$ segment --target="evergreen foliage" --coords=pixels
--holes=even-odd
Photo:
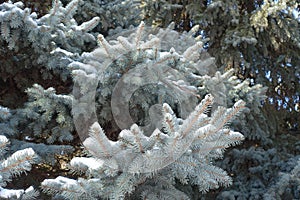
[[[107,41],[102,35],[98,36],[100,47],[89,53],[82,53],[83,62],[74,62],[69,65],[73,69],[74,80],[78,87],[74,94],[75,100],[73,113],[78,129],[86,128],[80,132],[86,133],[89,128],[86,124],[90,125],[95,121],[89,122],[89,119],[76,118],[81,114],[88,117],[91,112],[90,104],[96,98],[97,113],[100,124],[113,123],[113,118],[118,119],[117,124],[119,128],[129,128],[135,121],[127,119],[132,116],[142,124],[149,121],[151,110],[151,106],[165,102],[178,109],[182,118],[186,117],[196,105],[199,97],[209,93],[218,97],[215,105],[231,106],[240,99],[244,100],[249,108],[253,108],[254,112],[247,116],[253,121],[256,112],[258,116],[261,102],[265,97],[266,88],[259,85],[251,87],[249,81],[242,81],[234,76],[234,71],[230,70],[222,75],[213,64],[214,58],[208,56],[203,48],[203,43],[200,38],[193,38],[199,27],[195,27],[190,31],[181,34],[173,30],[175,24],[170,24],[168,28],[149,31],[142,22],[137,30],[124,31],[124,36],[115,35],[110,36],[111,40]],[[153,130],[153,124],[148,124],[144,129],[148,129],[150,134]],[[259,131],[254,137],[265,137]],[[116,129],[116,124],[110,124],[111,129]],[[246,133],[251,134],[244,123]],[[143,112],[133,108],[143,108]],[[140,93],[136,88],[142,88]],[[260,120],[254,121],[259,124]],[[118,117],[117,113],[123,115]],[[91,76],[96,77],[91,80]]]
[[[183,184],[188,184],[197,185],[200,192],[206,192],[212,188],[218,188],[220,185],[227,186],[231,184],[231,180],[225,171],[212,165],[214,159],[220,158],[225,148],[237,144],[244,138],[242,134],[223,127],[231,121],[244,107],[245,103],[241,101],[236,102],[233,108],[227,109],[220,107],[209,118],[206,113],[214,98],[210,95],[207,95],[189,116],[185,120],[176,117],[173,111],[168,104],[163,104],[163,129],[164,133],[157,129],[148,137],[144,135],[141,129],[135,124],[131,126],[130,130],[122,130],[119,136],[119,140],[115,142],[109,140],[100,126],[97,122],[92,125],[90,131],[90,137],[85,140],[83,144],[89,151],[93,157],[89,158],[75,158],[70,162],[74,169],[84,173],[91,179],[85,181],[93,181],[93,187],[100,188],[94,198],[101,197],[101,198],[122,199],[128,194],[132,194],[132,200],[140,197],[144,199],[189,199],[187,194],[183,193],[174,187],[176,178]],[[42,183],[42,187],[49,192],[58,192],[67,198],[72,199],[76,196],[82,199],[89,195],[93,196],[93,193],[89,191],[90,184],[81,186],[82,180],[75,181],[70,179],[64,179],[62,185],[62,177],[52,180],[46,180]],[[141,194],[133,193],[136,188]],[[76,193],[69,191],[75,189]]]
[[[52,7],[48,1],[29,0],[25,2],[7,1],[0,5],[0,199],[251,199],[300,199],[299,176],[299,156],[300,152],[299,131],[300,42],[299,21],[299,3],[295,0],[290,1],[282,0],[234,1],[224,0],[213,1],[175,0],[170,1],[160,0],[116,0],[112,1],[100,0],[52,0]],[[29,180],[37,178],[43,180],[40,187]],[[31,165],[40,163],[34,167],[40,174],[30,173]],[[40,167],[45,165],[54,170],[50,171]],[[62,163],[70,162],[68,166],[63,168]],[[245,140],[239,147],[231,147]],[[23,172],[28,172],[28,180]],[[66,174],[68,170],[74,174]]]
[[[117,120],[116,125],[123,129],[130,128],[127,126],[134,123],[129,119],[130,115],[123,117],[129,109],[131,91],[150,83],[159,85],[159,89],[153,86],[147,88],[148,98],[144,98],[141,94],[132,96],[141,99],[143,104],[135,107],[149,108],[153,103],[144,100],[161,95],[161,99],[168,98],[167,91],[172,89],[173,93],[178,92],[177,98],[180,97],[181,104],[191,104],[198,101],[186,96],[192,93],[191,97],[199,97],[196,93],[205,94],[211,92],[218,96],[214,114],[211,122],[213,127],[220,127],[215,130],[209,126],[204,126],[202,131],[216,132],[216,136],[208,137],[214,141],[200,141],[195,144],[185,144],[184,137],[180,135],[181,127],[188,127],[189,131],[183,131],[187,134],[192,134],[192,129],[184,121],[165,117],[163,123],[156,121],[152,129],[135,125],[131,126],[131,132],[141,138],[128,141],[121,136],[128,130],[122,130],[116,143],[108,140],[100,127],[98,131],[100,135],[95,136],[100,144],[89,144],[93,147],[86,147],[90,151],[95,152],[96,146],[100,146],[113,152],[120,152],[113,148],[130,144],[134,147],[161,147],[164,152],[172,152],[183,151],[182,147],[191,145],[190,149],[201,148],[210,149],[214,150],[214,145],[226,148],[229,144],[237,141],[233,138],[222,139],[222,135],[227,135],[225,128],[220,135],[217,133],[220,128],[228,126],[232,117],[239,106],[233,104],[234,110],[227,113],[226,109],[217,107],[217,105],[227,106],[226,91],[233,95],[229,105],[235,100],[241,103],[238,99],[243,98],[251,105],[260,106],[259,99],[263,99],[265,89],[259,85],[251,88],[248,81],[241,82],[234,77],[232,70],[223,74],[219,72],[213,73],[211,62],[212,58],[203,56],[202,42],[195,40],[192,36],[197,31],[197,27],[186,33],[180,34],[172,30],[173,23],[166,29],[160,29],[155,32],[147,32],[142,22],[135,32],[130,31],[127,37],[117,35],[117,40],[107,41],[102,35],[98,36],[100,47],[90,53],[83,53],[84,62],[74,62],[69,65],[74,68],[73,75],[76,87],[74,94],[73,114],[79,133],[83,134],[88,131],[87,124],[91,124],[96,120],[92,109],[96,95],[96,107],[104,108],[107,113],[110,101],[112,106],[109,115],[100,109],[99,116],[102,124],[113,119]],[[138,191],[143,191],[141,186],[137,186],[140,179],[135,180],[135,176],[142,173],[149,166],[148,171],[152,172],[157,168],[163,168],[159,165],[159,159],[150,161],[137,157],[136,164],[132,155],[118,153],[116,158],[112,155],[108,156],[112,169],[100,169],[96,169],[108,173],[103,175],[93,172],[94,166],[84,164],[89,161],[85,158],[71,162],[71,166],[88,174],[93,179],[104,178],[104,184],[100,179],[99,187],[103,184],[103,193],[98,195],[115,199],[120,199],[136,187]],[[173,180],[179,179],[183,183],[193,185],[199,185],[199,190],[206,193],[210,188],[219,187],[219,183],[228,185],[228,177],[223,179],[218,178],[213,175],[204,182],[203,177],[215,173],[225,175],[220,169],[212,166],[206,167],[217,171],[201,175],[195,180],[193,175],[196,170],[199,174],[203,170],[191,168],[189,172],[180,172],[181,167],[171,165],[173,176],[164,171],[159,173],[159,177],[165,174]],[[134,174],[134,178],[130,176],[126,178],[132,185],[125,185],[121,191],[108,195],[106,191],[118,186],[108,186],[105,182],[105,178],[111,179],[118,172],[112,170],[120,167],[120,163],[127,168],[121,169],[122,173],[125,169]],[[79,187],[82,179],[69,185],[64,178],[65,185],[61,183],[61,176],[54,180],[45,180],[42,185],[48,193],[58,192],[71,200],[74,194],[68,193],[69,187]],[[159,127],[163,132],[160,140],[172,132],[180,138],[178,147],[162,147],[169,142],[162,140],[160,144],[155,145],[151,138],[157,138],[156,133],[152,133],[154,129],[158,131]],[[169,198],[172,193],[168,193],[163,194],[145,194],[159,199],[161,195]],[[180,38],[187,43],[186,49],[178,44],[176,38]],[[90,195],[89,189],[85,188],[75,195]],[[195,113],[187,117],[184,112],[179,112],[188,123]],[[198,115],[197,123],[203,124],[206,120]],[[138,141],[148,140],[149,144],[133,144]],[[243,95],[243,90],[247,91],[254,99]],[[221,156],[221,151],[215,155],[211,155],[214,159]],[[164,99],[174,105],[174,98]],[[165,103],[164,108],[170,111],[171,115],[175,115]],[[145,114],[138,113],[136,118],[141,119]],[[212,185],[208,184],[208,179],[214,179]],[[170,188],[174,187],[175,182],[169,184]],[[162,157],[160,160],[167,160],[171,158]],[[90,143],[96,139],[87,139]],[[121,158],[133,158],[125,161]],[[178,47],[178,52],[172,46]],[[207,74],[214,74],[212,78]],[[118,185],[119,178],[115,178]],[[172,122],[167,125],[168,119]],[[147,136],[151,139],[142,139]],[[211,102],[205,106],[210,107]],[[93,154],[98,158],[102,156]],[[137,198],[135,193],[132,198]],[[158,155],[164,155],[158,151]],[[185,199],[189,196],[181,196]],[[187,106],[185,112],[189,111]],[[93,157],[91,162],[96,160]],[[134,109],[129,112],[134,113]],[[122,113],[119,117],[117,113]],[[105,150],[96,150],[101,152]]]
[[[4,136],[0,134],[0,154],[1,158],[0,163],[0,199],[8,199],[25,200],[34,199],[38,196],[38,192],[34,190],[32,186],[25,190],[21,189],[8,189],[4,188],[7,184],[7,182],[11,181],[12,176],[17,176],[24,172],[31,170],[31,165],[36,162],[37,156],[31,148],[27,148],[16,152],[11,155],[5,159],[2,159],[4,156],[7,149],[9,145],[9,140]]]
[[[212,1],[195,1],[191,0],[183,1],[177,0],[172,1],[173,5],[178,4],[183,6],[175,12],[176,16],[180,15],[184,17],[177,25],[186,29],[190,29],[191,25],[199,25],[202,36],[209,39],[208,46],[208,52],[216,58],[218,69],[234,68],[240,79],[248,79],[255,83],[259,83],[269,87],[268,92],[271,101],[265,103],[271,104],[272,110],[267,111],[280,118],[281,115],[287,115],[286,120],[287,124],[278,125],[275,130],[270,130],[266,129],[263,131],[273,134],[286,128],[293,130],[298,129],[299,113],[299,91],[300,83],[299,69],[300,61],[299,57],[300,51],[299,6],[299,2],[295,0],[291,1],[282,0],[278,1],[269,0],[249,1],[226,0]],[[154,7],[149,6],[150,11],[147,13],[160,13],[161,17],[156,21],[161,24],[169,24],[174,18],[169,17],[173,11],[166,11],[160,12]],[[162,8],[170,4],[163,1],[155,1],[165,5],[159,7]],[[277,109],[283,110],[278,114]],[[287,114],[283,113],[286,109]]]
[[[140,8],[139,10],[140,4],[140,0],[92,0],[88,1],[80,0],[77,2],[79,3],[78,10],[77,14],[73,17],[81,23],[89,20],[93,17],[99,18],[99,25],[94,30],[103,34],[107,32],[108,29],[112,29],[120,26],[125,28],[131,25],[138,25],[142,18]],[[62,2],[66,4],[72,2],[71,0],[63,0]]]

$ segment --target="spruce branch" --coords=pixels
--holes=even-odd
[[[9,157],[1,163],[0,169],[0,173],[3,174],[7,174],[6,178],[10,178],[10,176],[17,176],[24,172],[31,170],[31,164],[35,163],[37,158],[37,157],[34,151],[30,148],[27,149],[21,150],[20,150],[14,153]]]
[[[206,95],[202,101],[186,119],[177,118],[174,112],[168,104],[163,104],[162,113],[163,117],[164,133],[157,129],[149,136],[145,136],[142,130],[134,123],[130,129],[122,130],[119,135],[119,140],[115,142],[109,140],[97,121],[90,127],[90,137],[85,140],[83,144],[89,150],[93,157],[89,158],[74,158],[71,162],[71,168],[85,174],[92,179],[99,178],[99,185],[106,185],[98,193],[101,197],[115,199],[123,199],[125,196],[146,195],[150,197],[158,195],[162,198],[173,195],[168,193],[164,186],[169,185],[170,190],[173,190],[185,199],[188,199],[174,187],[174,178],[179,180],[184,184],[188,184],[197,185],[200,191],[205,193],[210,189],[230,185],[232,181],[225,171],[213,165],[213,160],[221,157],[225,149],[232,145],[238,144],[243,138],[242,134],[227,129],[219,128],[220,124],[230,121],[245,105],[242,101],[237,102],[233,108],[226,109],[220,107],[215,112],[220,113],[209,117],[205,112],[213,102],[213,95]],[[68,186],[64,186],[60,183],[61,177],[56,180],[48,180],[43,182],[43,186],[47,191],[58,192],[66,196],[65,191],[72,193],[72,191],[67,191]],[[148,193],[140,189],[150,187],[152,181],[157,182],[156,190]],[[69,180],[74,185],[80,184],[82,180]],[[77,193],[82,196],[87,195],[87,190]],[[222,118],[217,120],[214,118]],[[135,193],[139,191],[139,195]]]
[[[143,32],[143,31],[145,27],[145,23],[143,22],[141,22],[137,29],[135,40],[135,47],[138,48],[136,47],[140,46],[141,39]]]
[[[21,189],[7,189],[2,187],[7,186],[7,182],[11,181],[13,176],[20,176],[21,173],[26,172],[31,170],[31,165],[37,162],[38,158],[34,151],[30,147],[25,149],[16,151],[16,152],[9,156],[5,159],[0,159],[0,199],[14,199],[23,200],[32,199],[36,199],[39,193],[35,190],[34,190],[32,186],[25,190]],[[2,154],[6,151],[8,147],[9,141],[4,135],[0,135],[0,153]]]
[[[2,135],[0,135],[0,154],[1,156],[7,151],[8,147],[7,147],[10,143],[8,139],[4,136]]]
[[[84,142],[84,144],[91,153],[95,156],[101,158],[108,158],[112,156],[114,151],[117,149],[113,148],[117,146],[115,142],[110,141],[104,133],[104,132],[98,123],[95,123],[91,126],[90,131],[90,138],[87,138]],[[96,140],[97,142],[95,143],[94,141]]]
[[[69,2],[65,8],[65,19],[67,19],[72,18],[76,11],[78,6],[79,0],[74,0],[70,2]]]
[[[88,21],[81,24],[78,28],[78,30],[82,30],[82,31],[86,32],[90,31],[98,25],[100,21],[100,18],[98,17],[94,17],[94,18]]]

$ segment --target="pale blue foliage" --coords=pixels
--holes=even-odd
[[[141,23],[137,29],[129,30],[127,34],[111,36],[106,40],[103,35],[98,35],[99,47],[94,50],[95,51],[82,53],[82,62],[72,62],[69,66],[73,71],[74,82],[76,83],[76,93],[86,94],[89,90],[89,95],[83,95],[74,94],[76,100],[86,102],[95,103],[96,96],[96,101],[98,118],[101,124],[111,123],[111,131],[120,128],[129,128],[131,124],[139,121],[140,125],[144,125],[144,131],[150,135],[156,126],[148,121],[151,116],[151,107],[155,104],[167,103],[174,107],[178,107],[177,111],[182,117],[186,117],[193,109],[196,105],[199,97],[195,94],[197,89],[188,79],[190,72],[198,70],[197,65],[203,61],[198,59],[201,52],[201,42],[197,42],[192,36],[193,30],[188,33],[180,34],[172,30],[172,26],[166,29],[152,30]],[[80,106],[72,106],[76,109],[82,109],[72,112],[76,116],[80,114],[85,115],[90,108],[83,108]],[[127,119],[134,118],[128,123],[122,122],[116,125],[112,118]],[[180,46],[176,38],[180,38],[185,41],[185,46]],[[96,88],[91,85],[90,76],[94,76],[95,80]],[[124,116],[116,116],[117,109],[124,109],[118,113]],[[172,47],[173,46],[178,47],[178,52]],[[94,91],[95,96],[89,96]],[[130,111],[130,115],[124,115]],[[142,109],[134,109],[138,107]],[[78,123],[82,123],[81,119]]]
[[[244,138],[242,134],[223,128],[224,124],[230,121],[237,113],[244,108],[244,102],[239,101],[231,108],[227,109],[223,107],[219,107],[211,117],[205,114],[206,110],[213,103],[213,96],[207,95],[189,116],[185,120],[176,117],[174,112],[168,104],[164,104],[162,114],[163,118],[162,123],[164,128],[164,133],[157,129],[149,136],[144,135],[143,131],[134,123],[129,130],[123,129],[119,135],[119,140],[115,142],[108,139],[100,125],[96,122],[90,127],[90,137],[85,140],[83,144],[93,157],[91,158],[74,158],[71,162],[71,167],[89,177],[88,181],[97,180],[96,186],[101,189],[97,191],[96,195],[90,192],[90,188],[80,179],[77,181],[65,178],[64,184],[61,184],[61,178],[43,180],[42,187],[46,192],[53,194],[57,193],[70,200],[75,195],[85,199],[86,195],[90,195],[95,198],[101,195],[101,198],[118,199],[123,199],[127,196],[132,199],[144,198],[157,199],[190,199],[188,194],[186,194],[174,186],[177,179],[182,184],[196,185],[199,191],[205,193],[210,189],[218,188],[221,186],[227,186],[232,183],[231,179],[224,170],[213,165],[215,159],[222,157],[223,151],[230,146],[238,144]],[[76,192],[69,191],[72,189]]]
[[[15,133],[13,126],[10,125],[9,120],[11,119],[12,115],[11,110],[5,107],[0,106],[0,135],[14,135]]]
[[[79,199],[77,198],[84,200],[96,200],[100,198],[101,197],[100,192],[103,188],[103,186],[100,179],[94,178],[96,179],[86,179],[80,178],[77,180],[70,179],[65,177],[60,176],[53,180],[47,179],[42,182],[42,186],[44,190],[44,192],[49,193],[47,194],[52,194],[56,193],[52,190],[54,188],[62,193],[56,195],[53,199]]]
[[[0,135],[0,154],[1,158],[0,163],[0,199],[6,199],[23,200],[36,199],[39,193],[32,188],[34,187],[31,186],[25,190],[21,189],[8,189],[4,188],[7,184],[7,182],[10,182],[13,176],[18,176],[22,173],[31,170],[31,165],[36,162],[37,156],[31,148],[27,148],[22,150],[17,151],[11,155],[5,158],[3,154],[8,149],[9,141],[4,135]]]
[[[74,147],[70,145],[52,145],[41,143],[35,143],[28,141],[23,141],[12,139],[11,142],[11,146],[10,150],[13,152],[27,148],[32,148],[34,151],[39,157],[41,162],[47,163],[53,165],[57,162],[57,160],[54,156],[60,155],[64,155],[72,153],[74,151]]]
[[[72,115],[79,126],[76,130],[88,133],[91,123],[95,121],[96,116],[91,120],[89,114],[96,108],[100,124],[109,127],[110,131],[115,131],[119,128],[123,129],[117,142],[110,141],[98,124],[92,126],[91,135],[84,144],[92,153],[92,157],[73,158],[70,164],[71,170],[83,174],[85,178],[75,180],[61,176],[55,179],[48,179],[42,182],[43,191],[53,194],[53,199],[98,199],[102,198],[121,199],[125,198],[170,199],[199,199],[200,195],[191,185],[203,192],[222,186],[229,186],[231,179],[224,170],[228,172],[234,181],[231,187],[221,190],[215,195],[216,199],[261,199],[300,198],[298,157],[299,145],[294,148],[296,153],[287,153],[269,146],[261,147],[259,143],[252,147],[243,149],[234,149],[227,153],[224,160],[215,163],[217,158],[222,158],[224,149],[237,142],[233,136],[241,135],[230,130],[229,125],[242,132],[252,145],[257,140],[266,145],[273,145],[270,136],[274,136],[275,128],[270,126],[261,113],[260,108],[265,97],[266,88],[260,85],[254,85],[248,80],[239,80],[232,70],[224,72],[217,71],[214,58],[210,56],[202,46],[210,39],[193,38],[199,27],[194,27],[191,31],[180,34],[174,30],[174,22],[165,29],[152,29],[142,23],[138,29],[129,26],[140,24],[140,19],[146,16],[146,21],[160,20],[161,16],[170,16],[170,10],[182,7],[163,0],[155,1],[136,1],[64,0],[65,6],[59,0],[54,0],[52,8],[48,14],[39,18],[20,2],[0,4],[0,43],[4,51],[18,52],[12,58],[17,64],[14,68],[6,67],[4,71],[15,73],[16,69],[37,67],[44,79],[53,78],[51,72],[58,72],[63,80],[67,80],[72,72],[75,87],[74,98],[69,94],[57,94],[53,87],[46,89],[36,84],[26,90],[29,98],[24,107],[13,110],[0,106],[0,155],[4,157],[0,165],[14,162],[21,156],[32,154],[32,148],[42,160],[52,164],[56,162],[54,156],[72,152],[74,148],[69,145],[49,145],[72,141],[75,130]],[[209,93],[215,96],[214,103],[205,110],[189,133],[196,133],[201,139],[185,146],[189,147],[173,164],[163,166],[169,152],[179,156],[179,152],[183,149],[182,130],[188,127],[189,116],[200,99]],[[116,126],[112,112],[115,107],[111,100],[116,87],[121,82],[124,87],[119,92],[118,100],[125,100],[121,107],[127,107],[136,125],[124,128]],[[14,170],[3,173],[0,167],[0,199],[4,195],[15,195],[13,199],[24,199],[37,196],[34,190],[7,190],[2,188],[12,175],[22,172]],[[252,34],[247,34],[234,30],[226,33],[225,49],[242,45],[253,45],[257,42]],[[245,102],[245,112],[224,121],[236,108],[236,102],[241,99]],[[215,16],[225,3],[218,1],[210,4],[207,9]],[[108,33],[108,37],[98,36],[99,47],[90,52],[96,46],[95,35],[92,31]],[[162,105],[166,101],[174,110],[168,108],[167,114],[161,111]],[[214,137],[209,134],[216,127],[221,128]],[[8,141],[3,135],[22,140],[10,139],[12,145],[8,148]],[[24,163],[23,169],[30,170],[30,163]],[[133,88],[131,98],[124,98]],[[87,105],[71,103],[74,99]],[[2,66],[11,65],[8,58]],[[201,126],[207,119],[210,123],[205,126]],[[154,155],[162,159],[149,159]],[[154,173],[142,173],[147,169]],[[107,153],[105,149],[117,150]],[[7,82],[7,77],[3,75],[3,80]],[[233,23],[239,23],[235,17]],[[201,194],[201,198],[206,199],[206,196]],[[27,52],[19,52],[25,48]],[[147,153],[149,160],[145,159]]]
[[[90,1],[79,0],[78,3],[79,3],[77,15],[74,17],[79,21],[83,22],[88,20],[92,17],[99,17],[99,24],[96,28],[97,32],[103,33],[109,29],[119,27],[117,26],[126,27],[130,25],[138,25],[142,19],[141,6],[141,0],[88,0]],[[63,0],[63,2],[68,2],[69,4],[70,0]]]
[[[11,114],[10,109],[9,109],[5,107],[0,106],[0,119],[2,120],[6,120],[11,117]]]
[[[6,123],[2,124],[4,128],[6,124],[8,130],[15,130],[13,135],[21,137],[25,140],[30,141],[34,140],[38,138],[46,138],[45,142],[50,143],[57,141],[63,142],[64,141],[71,141],[73,138],[72,132],[74,131],[74,127],[73,120],[71,116],[72,97],[69,95],[57,95],[54,88],[49,88],[45,90],[44,88],[37,84],[35,84],[32,88],[28,88],[27,91],[29,97],[29,101],[25,103],[24,107],[15,110],[13,115],[8,119]],[[5,132],[5,130],[2,130],[3,134],[10,135],[10,132]],[[23,127],[22,133],[18,131]]]
[[[57,95],[53,88],[49,88],[46,90],[39,85],[35,84],[33,87],[28,89],[27,92],[30,100],[25,104],[23,108],[19,108],[11,111],[10,109],[0,106],[0,134],[4,135],[11,138],[11,143],[10,153],[27,148],[32,148],[41,159],[45,162],[52,164],[52,165],[56,163],[55,155],[71,153],[75,149],[70,145],[48,145],[57,142],[66,142],[73,140],[74,125],[71,113],[72,97],[69,95]],[[17,140],[12,138],[17,138],[23,140]]]
[[[241,99],[246,102],[247,110],[248,110],[247,114],[242,115],[240,119],[233,122],[233,126],[243,133],[248,139],[255,140],[260,140],[265,143],[270,143],[271,141],[268,137],[274,130],[269,127],[267,123],[265,118],[261,115],[261,111],[262,103],[267,96],[266,95],[267,87],[263,87],[262,85],[258,84],[251,86],[249,80],[245,80],[243,81],[234,76],[234,70],[232,69],[223,74],[217,71],[213,77],[207,75],[196,77],[202,87],[200,89],[200,93],[210,93],[218,97],[216,104],[220,105],[225,106],[232,106],[236,100]],[[251,125],[247,122],[252,121]]]
[[[284,154],[286,156],[292,157],[290,159],[282,160],[277,150],[274,148],[266,150],[260,147],[251,147],[248,149],[233,149],[225,159],[218,164],[234,175],[234,184],[217,195],[217,199],[223,200],[240,199],[266,199],[264,200],[287,199],[298,198],[300,194],[299,181],[299,175],[297,161],[299,160],[299,156],[288,155]]]
[[[100,22],[98,16],[80,25],[79,26],[73,18],[78,5],[78,0],[71,1],[66,7],[62,7],[61,1],[55,0],[50,13],[38,18],[36,13],[30,13],[29,8],[23,8],[23,3],[19,2],[13,4],[9,2],[0,5],[0,18],[1,34],[0,39],[7,43],[9,49],[17,51],[23,47],[32,48],[36,57],[34,61],[37,64],[46,66],[49,69],[54,70],[55,69],[59,71],[62,78],[66,79],[69,74],[65,67],[68,63],[70,58],[76,58],[86,43],[90,43],[95,41],[94,36],[88,32]],[[61,47],[65,51],[58,51]]]

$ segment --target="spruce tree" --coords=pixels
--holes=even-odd
[[[45,199],[101,199],[105,198],[118,199],[161,198],[182,199],[270,199],[299,198],[299,111],[299,4],[295,1],[235,1],[222,0],[218,1],[144,0],[130,1],[66,0],[41,3],[34,0],[24,2],[8,1],[0,4],[0,144],[1,149],[0,174],[0,197],[8,199],[26,199],[30,196]],[[40,183],[47,197],[41,190],[39,197],[36,191],[40,188],[36,184],[28,189],[6,187],[12,176],[28,171],[34,162],[36,169],[45,170],[44,165],[59,172],[45,171],[50,177]],[[62,166],[62,156],[71,164],[66,168],[76,175],[66,174]],[[11,181],[26,180],[23,175]],[[244,142],[237,147],[229,147],[239,143],[244,138]],[[28,172],[32,178],[40,175]],[[23,156],[29,159],[21,161]]]

